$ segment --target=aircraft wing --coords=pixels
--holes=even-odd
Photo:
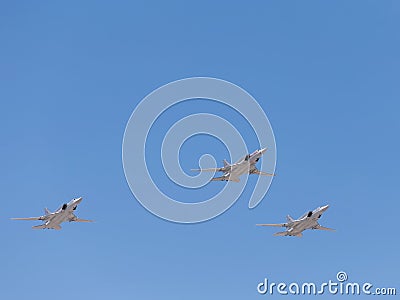
[[[335,231],[335,229],[330,228],[319,225],[314,228],[312,229],[323,230]]]
[[[275,174],[269,173],[268,173],[261,171],[258,170],[258,172],[256,174],[263,176],[275,176]]]
[[[240,182],[240,179],[237,177],[230,176],[229,174],[227,175],[226,175],[219,177],[212,178],[211,181],[224,181],[228,180],[229,181]]]
[[[269,173],[264,172],[257,169],[253,170],[252,169],[252,174],[255,174],[263,176],[275,176],[275,174]]]
[[[224,181],[228,179],[226,176],[222,176],[220,177],[216,177],[211,179],[211,181]]]
[[[240,181],[239,177],[235,177],[231,176],[229,178],[230,181],[239,182],[240,182]]]
[[[77,222],[93,222],[93,220],[90,220],[77,218],[76,219],[72,221]]]
[[[11,218],[11,220],[43,220],[43,217],[29,217],[27,218]]]
[[[285,227],[288,225],[285,223],[282,223],[278,224],[256,224],[256,226],[266,226],[281,227]]]
[[[191,171],[206,172],[217,172],[222,171],[221,168],[207,168],[205,169],[191,169]]]
[[[33,229],[45,229],[46,228],[46,224],[41,224],[43,225],[32,226]]]
[[[74,215],[73,214],[71,218],[69,218],[70,223],[71,222],[93,222],[92,220],[82,219],[81,219]]]
[[[288,234],[288,232],[286,231],[282,231],[284,232],[280,232],[274,233],[274,236],[287,236]]]
[[[41,225],[34,226],[31,228],[36,229],[47,229],[45,228],[50,229],[61,230],[62,228],[61,226],[57,224],[58,225],[54,225],[50,227],[46,227],[48,226],[45,224],[43,224]]]

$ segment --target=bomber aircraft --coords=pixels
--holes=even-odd
[[[301,237],[303,231],[307,229],[328,230],[335,230],[333,229],[321,226],[318,222],[318,220],[322,215],[329,207],[329,205],[324,205],[326,206],[319,207],[312,211],[306,213],[297,220],[293,219],[289,214],[287,217],[287,223],[275,224],[255,224],[258,226],[265,226],[284,227],[288,229],[282,232],[278,232],[273,235],[276,236],[294,236]]]
[[[261,175],[270,176],[274,176],[274,174],[263,172],[257,169],[255,165],[259,160],[263,154],[267,151],[267,148],[262,148],[264,149],[257,150],[250,154],[247,154],[244,158],[233,164],[229,164],[226,160],[223,159],[224,167],[218,168],[196,169],[192,169],[192,171],[209,172],[223,172],[223,176],[213,178],[212,181],[231,181],[238,182],[240,181],[239,177],[245,173]]]
[[[78,204],[82,201],[82,197],[74,199],[69,202],[64,204],[58,209],[54,212],[50,212],[46,207],[45,210],[45,215],[40,217],[20,218],[12,218],[12,220],[39,220],[44,222],[44,224],[31,227],[34,229],[51,229],[60,230],[61,228],[60,224],[64,222],[92,222],[91,220],[81,219],[75,216],[74,212],[76,209]]]

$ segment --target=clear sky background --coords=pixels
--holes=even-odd
[[[335,278],[338,271],[346,271],[351,281],[370,282],[379,287],[393,286],[399,288],[399,196],[400,26],[400,3],[396,1],[259,1],[248,3],[205,1],[196,3],[169,1],[140,4],[130,1],[4,1],[0,3],[0,169],[0,241],[0,299],[46,298],[56,295],[58,299],[255,299],[272,297],[258,295],[255,286],[266,277],[275,282],[327,281]],[[277,146],[277,176],[263,202],[252,211],[247,208],[251,188],[247,189],[234,206],[218,218],[196,225],[175,224],[156,217],[144,209],[134,198],[125,180],[121,160],[122,139],[126,123],[135,106],[151,91],[171,81],[194,76],[206,76],[224,79],[243,87],[257,99],[267,114],[274,130]],[[258,228],[255,223],[283,222],[287,213],[297,218],[306,211],[325,204],[332,206],[321,219],[321,225],[335,228],[337,232],[307,231],[302,238],[274,238],[275,228]],[[78,217],[97,220],[92,224],[63,224],[63,231],[31,230],[38,222],[10,221],[10,217],[40,216],[45,206],[51,210],[77,196],[85,197],[77,212]],[[228,154],[222,143],[205,136],[188,141],[183,147],[181,161],[184,169],[194,168],[201,154],[212,153],[219,164]],[[245,122],[226,107],[208,102],[201,106],[194,104],[172,109],[159,121],[172,124],[187,113],[212,112],[227,118],[241,130],[248,132]],[[180,198],[200,199],[210,190],[184,191],[177,189]],[[156,170],[159,149],[154,148],[153,176],[162,184],[166,182],[165,173]],[[250,150],[260,147],[250,132],[247,143]],[[166,184],[166,191],[174,194],[176,187]],[[158,146],[162,138],[161,130],[153,143]],[[217,190],[225,183],[214,183]],[[249,186],[256,181],[251,176]]]

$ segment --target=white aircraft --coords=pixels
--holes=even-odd
[[[224,167],[219,168],[197,169],[192,169],[192,171],[209,172],[223,172],[224,174],[220,177],[216,177],[211,180],[214,181],[231,181],[238,182],[240,181],[239,177],[245,173],[261,175],[270,176],[274,176],[274,174],[263,172],[257,169],[255,165],[259,160],[262,155],[267,151],[267,147],[263,149],[257,150],[250,154],[247,154],[244,158],[233,164],[229,164],[226,160],[223,159]]]
[[[78,204],[82,201],[82,197],[74,199],[69,202],[62,205],[59,209],[52,213],[45,207],[45,215],[40,217],[20,218],[12,218],[12,220],[40,220],[45,222],[44,224],[31,227],[34,229],[53,229],[60,230],[61,228],[60,224],[67,221],[70,222],[93,222],[90,220],[80,219],[73,214],[76,209]]]
[[[255,224],[258,226],[268,226],[281,227],[285,227],[288,229],[283,232],[278,232],[273,235],[276,236],[294,236],[301,237],[303,231],[307,229],[328,230],[335,230],[333,229],[321,226],[318,222],[318,220],[322,215],[329,207],[329,205],[324,205],[326,206],[319,207],[312,211],[306,213],[297,220],[294,220],[289,214],[287,217],[287,223],[275,224]]]

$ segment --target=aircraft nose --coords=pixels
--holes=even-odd
[[[260,149],[261,154],[264,154],[267,150],[267,148],[262,148],[264,149]]]
[[[329,207],[329,205],[324,205],[326,206],[322,206],[321,209],[323,211],[327,210]]]
[[[75,200],[76,203],[80,203],[81,202],[83,198],[81,197],[77,198]]]

